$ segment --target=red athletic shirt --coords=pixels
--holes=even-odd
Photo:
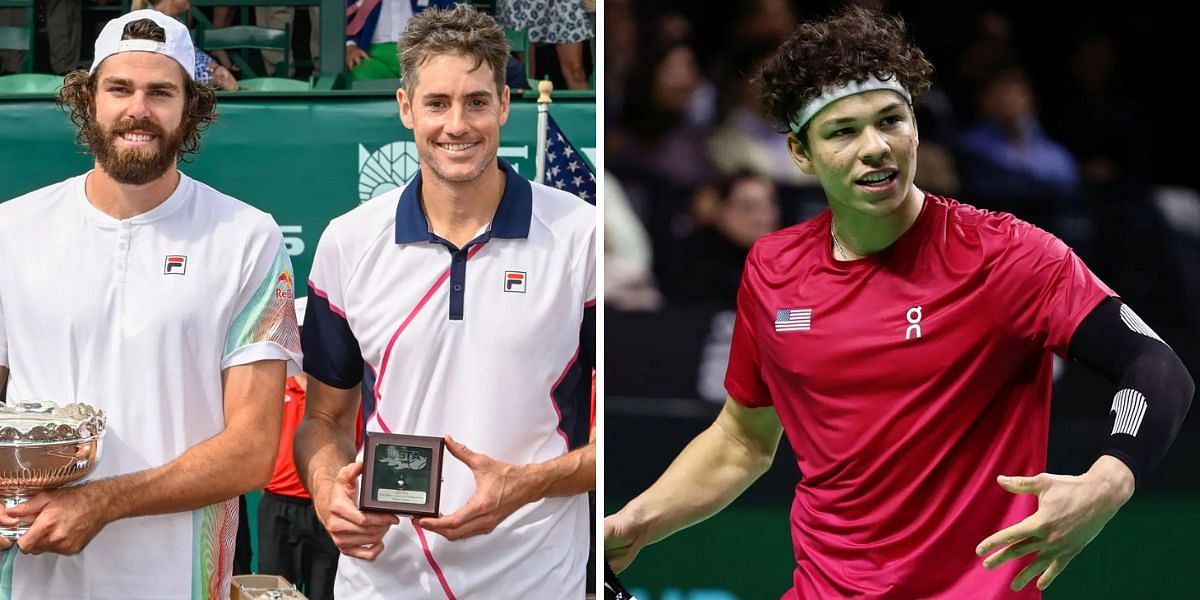
[[[270,492],[281,495],[305,499],[311,498],[301,483],[293,461],[293,442],[296,429],[304,417],[306,394],[293,377],[288,377],[285,386],[283,421],[279,449],[272,478],[266,489]]]
[[[1032,557],[1007,563],[993,572],[984,571],[973,549],[986,537],[1036,511],[1036,497],[1006,493],[995,481],[997,475],[1033,475],[1045,470],[1052,377],[1052,352],[1063,356],[1079,322],[1106,297],[1114,294],[1057,238],[1008,214],[985,211],[929,194],[914,225],[887,250],[857,261],[837,262],[831,255],[830,212],[760,239],[748,257],[741,287],[726,387],[733,399],[749,407],[775,406],[803,477],[796,487],[790,518],[796,563],[794,586],[784,598],[1036,598],[1041,596],[1032,583],[1020,595],[1010,592],[1009,583]]]

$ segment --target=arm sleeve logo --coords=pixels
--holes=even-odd
[[[239,348],[262,342],[273,342],[290,351],[299,353],[300,349],[294,305],[294,279],[290,260],[281,244],[270,269],[250,299],[235,319],[227,336],[226,353],[230,353]]]

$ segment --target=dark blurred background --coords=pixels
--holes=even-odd
[[[738,278],[750,244],[760,235],[812,217],[827,206],[817,182],[801,174],[786,154],[784,139],[764,121],[749,74],[801,21],[826,16],[843,2],[605,0],[605,236],[606,512],[612,513],[652,482],[690,439],[709,424],[720,408]],[[1152,2],[1114,6],[1101,3],[968,2],[934,1],[860,2],[906,19],[911,34],[935,65],[934,87],[916,105],[921,138],[917,186],[982,208],[1011,212],[1060,236],[1179,353],[1194,375],[1200,374],[1200,181],[1197,170],[1197,97],[1193,89],[1195,9]],[[785,439],[773,470],[721,515],[646,550],[623,576],[641,600],[723,600],[778,597],[789,585],[792,563],[787,514],[798,473]],[[1200,598],[1188,577],[1200,528],[1200,418],[1189,417],[1166,460],[1143,483],[1132,500],[1046,594],[1047,598]],[[1087,470],[1106,436],[1113,386],[1074,364],[1057,369],[1052,411],[1049,471],[1074,474]]]

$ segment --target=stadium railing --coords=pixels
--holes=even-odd
[[[317,90],[326,90],[339,89],[344,78],[345,48],[345,3],[339,0],[191,0],[191,7],[214,7],[219,6],[242,7],[275,6],[315,6],[319,7],[320,53],[318,69],[320,74],[312,87]]]

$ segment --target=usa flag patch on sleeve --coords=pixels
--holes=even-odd
[[[775,331],[779,332],[794,331],[811,331],[812,311],[811,307],[803,309],[781,309],[777,310],[775,320]]]

